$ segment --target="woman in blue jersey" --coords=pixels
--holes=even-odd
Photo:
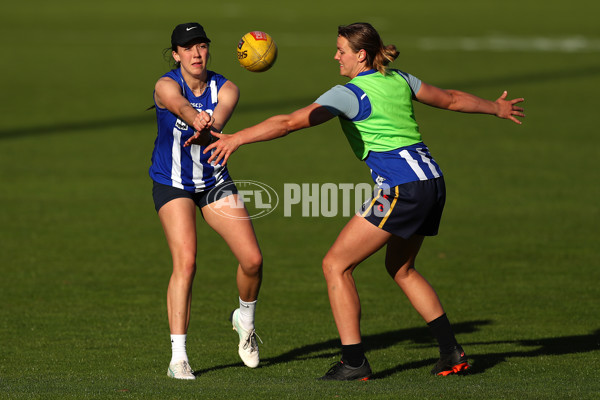
[[[254,312],[262,278],[262,255],[247,211],[238,198],[237,191],[225,167],[210,162],[205,150],[211,139],[210,131],[220,132],[231,116],[238,101],[239,91],[236,85],[221,75],[207,69],[210,42],[202,26],[196,22],[177,25],[171,36],[171,53],[177,67],[164,75],[155,84],[154,97],[158,130],[152,157],[150,175],[154,183],[153,198],[172,255],[173,269],[167,292],[168,319],[171,333],[172,356],[167,375],[177,379],[195,379],[186,351],[186,338],[190,317],[193,278],[196,272],[197,241],[196,230],[196,206],[209,226],[222,236],[239,262],[237,273],[240,306],[232,313],[231,322],[239,336],[238,353],[246,365],[253,368],[260,362],[254,327]],[[201,244],[209,252],[211,245]],[[193,136],[188,145],[183,145]]]
[[[423,142],[413,112],[412,100],[436,107],[460,112],[491,114],[521,124],[517,117],[524,117],[523,109],[516,105],[524,99],[506,100],[506,91],[496,101],[489,101],[461,91],[438,89],[409,74],[385,67],[398,56],[395,46],[384,46],[377,31],[370,24],[358,23],[339,27],[335,59],[339,62],[340,74],[351,79],[346,85],[333,88],[321,96],[312,104],[287,115],[274,116],[259,124],[230,135],[213,133],[219,140],[209,145],[205,151],[212,152],[210,160],[226,162],[229,156],[243,144],[274,139],[295,131],[323,123],[337,116],[355,154],[368,165],[379,188],[358,213],[345,226],[323,260],[322,266],[334,319],[341,339],[343,357],[321,378],[327,380],[367,380],[372,372],[364,353],[360,331],[361,306],[352,274],[357,265],[382,247],[386,247],[385,267],[428,325],[439,344],[440,358],[431,371],[433,375],[447,375],[467,370],[470,366],[461,346],[457,343],[449,321],[434,289],[415,268],[415,260],[425,236],[436,236],[445,200],[445,188],[442,173]]]

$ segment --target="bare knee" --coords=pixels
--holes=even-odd
[[[240,263],[242,269],[244,273],[249,276],[257,276],[262,273],[263,259],[262,255],[259,251],[251,256],[246,258],[243,263]]]
[[[196,271],[196,261],[195,254],[188,254],[173,258],[173,275],[179,279],[190,280],[194,278]]]
[[[398,282],[408,279],[413,275],[416,271],[413,263],[408,265],[404,265],[400,267],[386,266],[387,271],[391,278]]]
[[[346,274],[352,274],[353,269],[354,265],[347,265],[341,264],[337,258],[326,254],[322,261],[322,268],[325,279],[328,281],[336,277],[344,276],[342,275]]]
[[[334,267],[332,258],[328,255],[327,255],[323,258],[322,263],[322,270],[325,278],[328,279],[329,275],[330,277],[332,273],[334,269]]]

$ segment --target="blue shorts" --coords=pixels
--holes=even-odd
[[[389,188],[375,190],[373,197],[363,204],[358,214],[374,225],[388,232],[406,239],[415,234],[426,236],[433,236],[437,235],[446,198],[445,183],[443,177],[426,180],[410,182]]]
[[[152,192],[156,211],[158,212],[161,207],[171,200],[178,198],[191,198],[197,206],[201,209],[205,206],[216,201],[238,192],[234,182],[229,178],[222,183],[208,190],[196,193],[187,191],[183,189],[177,188],[171,186],[158,183],[153,180],[153,187]]]

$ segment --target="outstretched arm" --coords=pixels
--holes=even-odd
[[[157,106],[161,108],[166,108],[174,114],[180,119],[184,121],[196,131],[193,137],[195,144],[208,144],[210,141],[210,135],[209,131],[215,123],[216,127],[220,120],[222,125],[226,123],[230,116],[240,94],[232,83],[234,95],[230,97],[235,97],[228,102],[232,104],[230,108],[224,107],[223,115],[217,116],[217,109],[214,118],[205,111],[197,111],[182,94],[180,86],[172,79],[167,77],[163,77],[156,82],[154,95]]]
[[[198,116],[198,112],[182,94],[180,86],[172,79],[168,77],[163,77],[156,82],[154,94],[155,100],[158,107],[167,109],[191,126],[193,126],[197,118],[200,119]],[[202,114],[201,119],[209,118],[208,114],[204,113]]]
[[[203,152],[206,153],[215,150],[208,161],[218,163],[223,159],[223,165],[226,163],[230,155],[234,152],[242,145],[262,141],[266,141],[285,136],[292,132],[324,123],[334,117],[326,108],[316,103],[314,103],[290,114],[274,116],[256,125],[244,129],[233,134],[223,134],[212,132],[219,140],[209,145]]]
[[[525,99],[519,98],[510,100],[506,100],[507,94],[505,90],[500,97],[494,101],[487,100],[468,93],[456,90],[449,90],[441,89],[423,82],[420,89],[416,95],[416,99],[420,102],[431,106],[454,111],[469,113],[479,113],[495,115],[500,118],[509,119],[518,124],[523,123],[515,117],[524,117],[523,108],[516,105]]]

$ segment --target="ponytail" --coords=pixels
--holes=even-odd
[[[387,74],[387,65],[394,61],[399,55],[395,45],[390,45],[384,46],[379,34],[371,24],[367,23],[356,23],[345,26],[338,26],[338,35],[347,39],[350,47],[355,53],[362,49],[366,52],[366,62],[367,66],[376,70],[383,74]]]

